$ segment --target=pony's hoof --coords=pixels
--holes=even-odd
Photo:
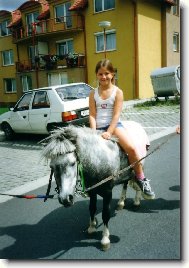
[[[102,249],[103,251],[107,251],[110,247],[110,243],[106,244],[100,244],[102,245]]]
[[[147,195],[142,192],[141,191],[142,197],[146,200],[154,200],[155,198],[155,194],[151,195],[152,196]]]
[[[88,232],[88,234],[92,234],[96,232],[97,230],[96,231],[98,223],[96,216],[95,218],[92,222],[90,219],[90,224],[87,230]]]
[[[96,232],[96,228],[91,226],[90,226],[87,231],[89,235],[90,234],[94,234]]]
[[[134,201],[133,205],[136,207],[139,207],[141,205],[140,201]]]
[[[103,236],[102,241],[101,239],[102,250],[105,251],[109,249],[110,247],[110,241],[109,236]]]
[[[123,203],[118,203],[117,206],[117,210],[122,210],[123,209],[125,204],[124,203],[122,204]]]

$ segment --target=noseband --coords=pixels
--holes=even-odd
[[[81,163],[79,162],[77,154],[76,153],[77,165],[77,178],[75,190],[75,194],[77,195],[81,195],[82,197],[86,197],[88,196],[85,191],[85,185],[83,172],[83,168]],[[54,172],[52,168],[51,167],[50,178],[49,176],[49,181],[46,193],[46,196],[49,196],[49,195],[51,188],[52,180]],[[60,190],[57,182],[55,178],[56,183],[56,187],[55,190],[57,193],[58,195],[60,192]],[[44,199],[44,202],[46,202],[48,198],[46,197]]]

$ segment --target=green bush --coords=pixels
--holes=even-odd
[[[181,98],[177,97],[173,99],[163,100],[155,100],[147,101],[143,103],[139,103],[134,105],[134,107],[142,108],[145,107],[160,106],[167,106],[176,105],[180,105],[180,99]]]
[[[8,111],[10,110],[7,108],[0,108],[0,115]]]

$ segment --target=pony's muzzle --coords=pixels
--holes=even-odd
[[[65,207],[69,207],[73,205],[74,203],[74,199],[72,195],[68,195],[66,199],[64,199],[60,196],[58,197],[59,203],[63,205]]]

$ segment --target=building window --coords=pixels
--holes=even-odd
[[[63,4],[55,6],[55,14],[56,22],[59,23],[64,22],[67,28],[68,28],[72,27],[72,23],[71,14],[69,10],[69,9],[71,5],[72,4],[68,2],[68,3]]]
[[[179,14],[179,0],[175,0],[175,4],[172,8],[173,14],[174,15],[178,16]]]
[[[0,35],[2,36],[6,36],[11,34],[11,32],[9,28],[7,28],[7,27],[10,22],[8,21],[4,21],[0,23]]]
[[[6,51],[2,51],[3,66],[13,65],[14,63],[13,54],[13,50],[8,50]]]
[[[73,41],[71,38],[70,40],[66,40],[60,41],[57,42],[57,54],[60,55],[65,55],[69,53],[73,53],[74,52],[73,45]]]
[[[32,89],[32,80],[30,76],[22,76],[21,79],[22,86],[23,90],[23,92],[27,92],[27,91]]]
[[[67,72],[64,72],[60,73],[49,73],[48,76],[48,85],[51,86],[56,85],[65,84],[69,83],[68,78]]]
[[[41,33],[42,31],[42,27],[37,24],[38,21],[37,18],[39,15],[39,13],[38,12],[34,12],[34,13],[27,14],[26,16],[27,36],[32,35],[33,31],[35,33]]]
[[[175,52],[179,52],[179,33],[176,33],[176,31],[173,35],[173,51]]]
[[[38,46],[36,45],[34,46],[29,46],[28,50],[29,58],[31,62],[31,68],[34,69],[35,69],[36,64],[35,59],[36,56],[38,56]]]
[[[106,34],[106,51],[111,51],[116,49],[116,35],[115,31],[106,31],[105,36]],[[105,39],[104,33],[100,33],[96,34],[96,52],[103,52],[104,50],[104,41],[105,43],[104,37]]]
[[[95,12],[100,12],[112,9],[116,8],[115,7],[115,0],[95,0],[94,3],[95,7],[94,8]]]
[[[15,93],[16,91],[16,80],[11,78],[8,78],[4,79],[5,92],[8,93]]]

